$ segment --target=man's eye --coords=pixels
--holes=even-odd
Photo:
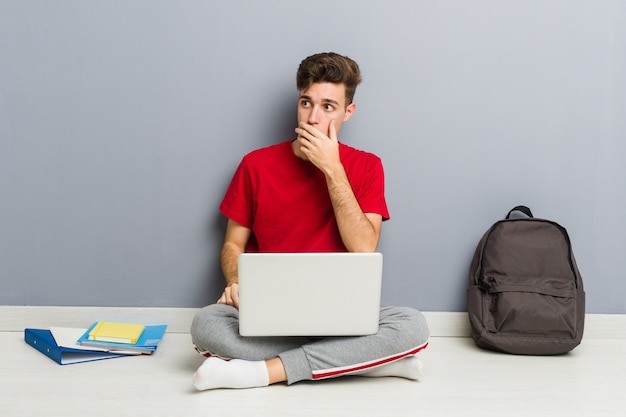
[[[308,107],[310,106],[310,102],[307,100],[302,100],[301,102],[301,106],[304,107]]]
[[[334,110],[334,106],[333,106],[330,104],[326,104],[325,107],[326,111],[332,111]]]

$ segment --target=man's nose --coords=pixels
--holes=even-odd
[[[309,114],[307,123],[313,125],[315,125],[319,123],[319,109],[317,106],[313,106]]]

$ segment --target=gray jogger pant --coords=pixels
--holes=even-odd
[[[191,330],[192,341],[200,353],[206,356],[216,356],[229,359],[234,358],[253,361],[257,361],[280,357],[286,372],[289,384],[302,380],[313,380],[363,372],[417,353],[428,345],[429,331],[425,318],[419,311],[406,307],[382,307],[380,311],[379,329],[377,334],[367,336],[314,338],[298,337],[243,337],[239,335],[238,310],[234,307],[222,304],[212,304],[199,311],[193,320]]]

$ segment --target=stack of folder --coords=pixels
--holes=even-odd
[[[73,328],[53,327],[48,330],[27,328],[25,332],[25,342],[61,365],[115,358],[132,355],[151,354],[156,350],[165,332],[167,325],[146,325],[110,322],[96,322],[86,330]]]

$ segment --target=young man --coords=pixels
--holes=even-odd
[[[332,338],[274,337],[241,337],[238,332],[238,287],[237,256],[244,252],[330,252],[335,251],[372,252],[376,250],[383,221],[389,218],[384,193],[383,165],[377,156],[347,146],[339,142],[337,136],[343,123],[349,120],[356,108],[352,98],[361,79],[358,65],[352,59],[333,53],[323,53],[311,56],[302,61],[297,73],[298,103],[296,139],[252,152],[243,157],[219,208],[229,220],[220,259],[227,286],[217,303],[201,309],[192,322],[191,335],[197,350],[208,357],[194,375],[193,382],[197,389],[258,387],[285,381],[289,384],[299,381],[355,374],[366,376],[395,376],[418,380],[421,374],[421,364],[414,354],[427,346],[429,333],[423,314],[411,308],[381,307],[379,332],[372,336]]]

